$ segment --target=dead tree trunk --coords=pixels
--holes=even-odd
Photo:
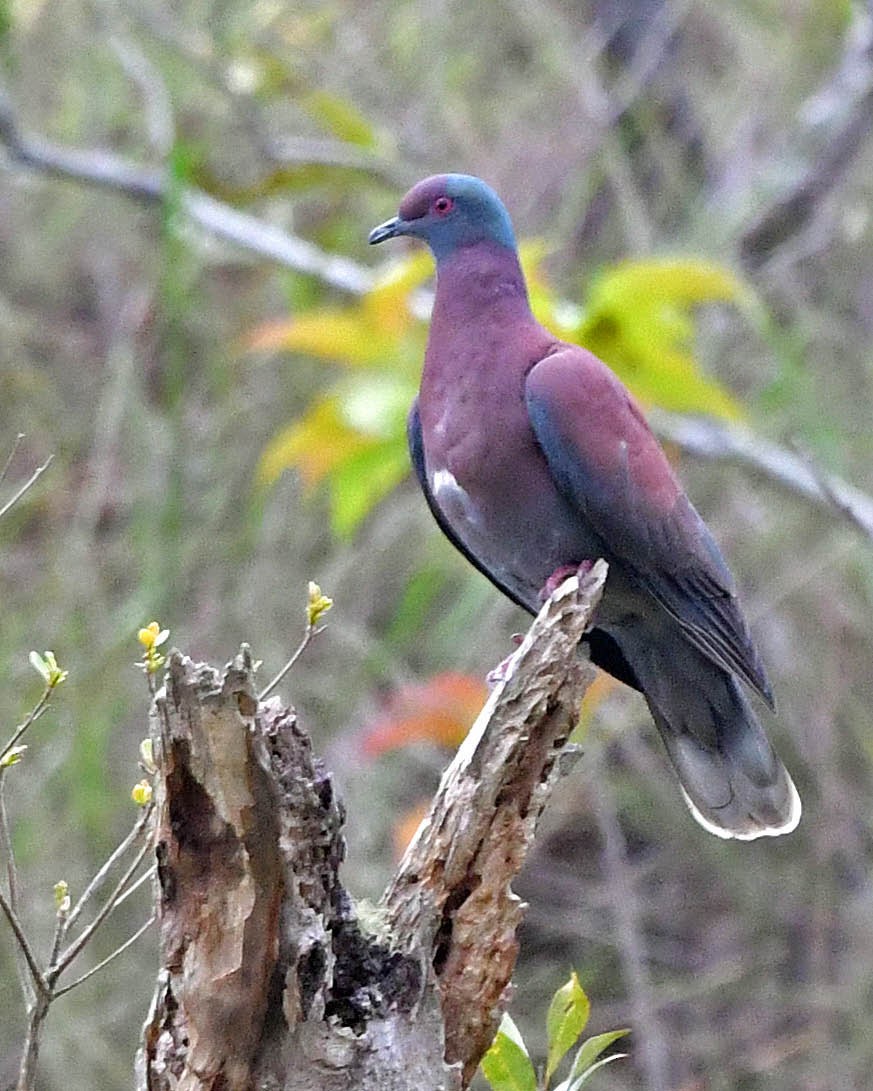
[[[536,824],[556,776],[556,762],[593,671],[576,650],[602,589],[607,566],[600,561],[586,578],[568,580],[545,605],[445,775],[431,808],[386,892],[378,935],[364,930],[338,874],[344,852],[343,807],[296,716],[275,698],[258,703],[250,654],[245,647],[223,674],[174,652],[151,715],[158,766],[156,852],[161,969],[136,1064],[139,1091],[240,1091],[247,1089],[398,1091],[457,1091],[468,1086],[498,1022],[517,954],[516,930],[524,908],[509,888],[532,843]]]

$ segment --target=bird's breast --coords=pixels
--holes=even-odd
[[[428,426],[423,420],[423,435],[428,482],[434,501],[460,541],[502,585],[509,587],[517,597],[536,609],[539,591],[556,568],[585,560],[592,552],[577,514],[571,511],[556,487],[521,406],[515,419],[510,411],[489,413],[483,404],[465,428],[459,428],[456,415],[449,404],[431,416]]]

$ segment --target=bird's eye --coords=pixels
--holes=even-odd
[[[433,202],[433,208],[436,213],[441,216],[445,216],[451,211],[454,206],[454,202],[450,197],[444,196],[440,196]]]

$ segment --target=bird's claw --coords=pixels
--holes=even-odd
[[[587,559],[576,565],[565,565],[558,568],[549,576],[539,594],[539,601],[542,603],[546,602],[562,583],[571,576],[577,575],[581,578],[589,573],[595,564],[593,560]]]

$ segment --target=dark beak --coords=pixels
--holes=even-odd
[[[377,244],[394,237],[404,234],[406,225],[404,221],[397,217],[395,217],[379,225],[372,230],[368,237],[369,244]]]

